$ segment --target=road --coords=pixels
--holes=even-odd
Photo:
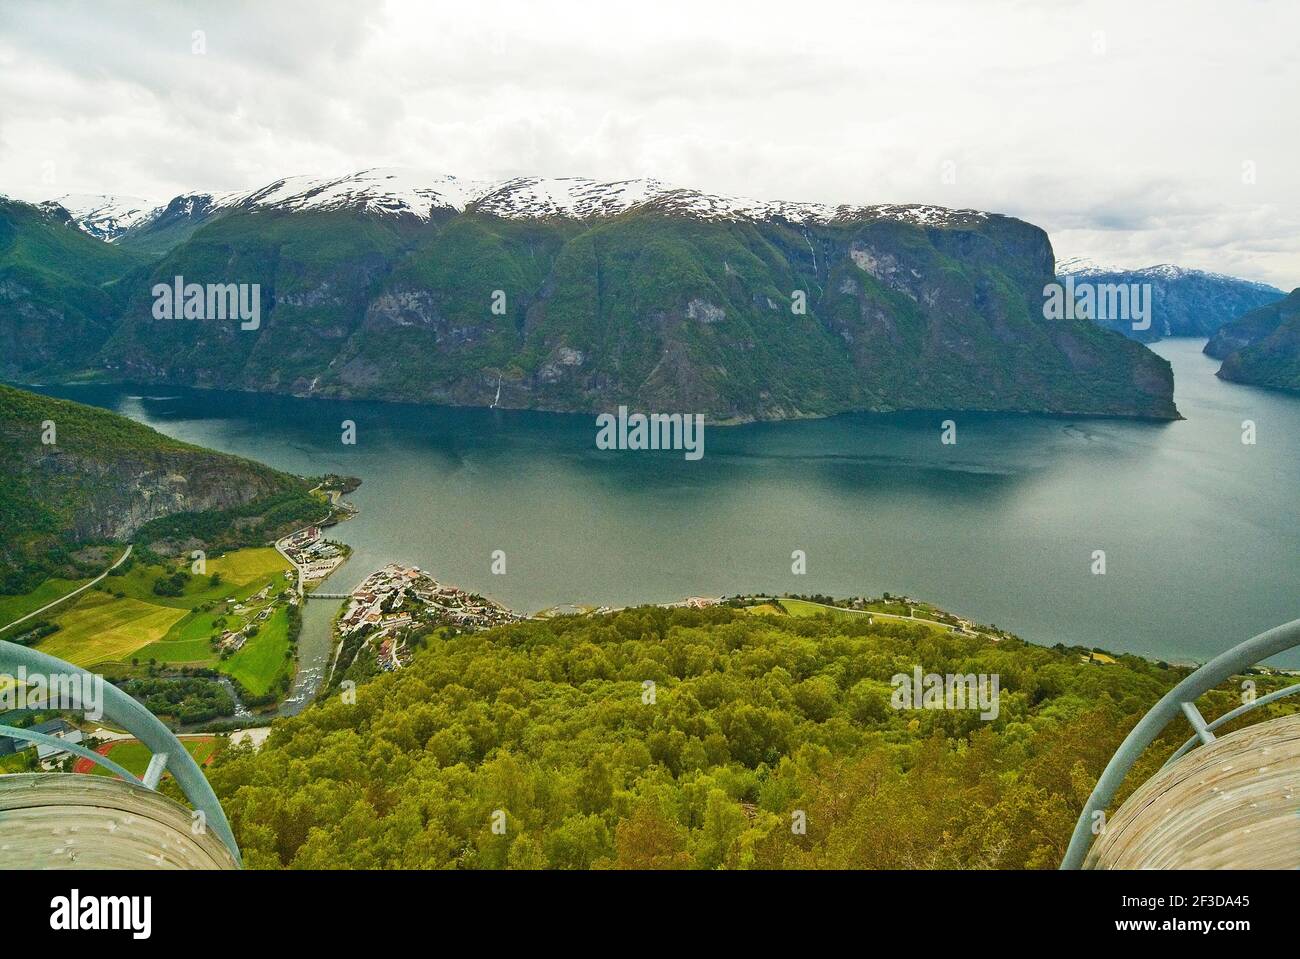
[[[64,602],[70,598],[92,587],[108,576],[110,572],[122,564],[130,556],[134,544],[128,544],[124,553],[112,566],[93,580],[36,610],[0,628],[0,634],[16,625],[40,614]]]
[[[283,549],[281,544],[309,527],[305,527],[301,530],[297,530],[288,534],[275,542],[275,549],[289,562],[296,572],[297,576],[297,592],[300,597],[304,595],[304,579],[303,568]]]

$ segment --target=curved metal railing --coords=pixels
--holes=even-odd
[[[191,804],[204,815],[205,821],[231,853],[237,863],[242,862],[239,849],[223,810],[205,776],[176,736],[139,702],[106,682],[102,682],[103,698],[102,711],[105,718],[127,730],[149,749],[152,754],[148,769],[142,779],[138,779],[118,764],[93,751],[54,737],[14,727],[0,727],[0,735],[57,746],[105,767],[130,782],[155,790],[164,772],[170,772]],[[63,676],[73,675],[102,680],[85,670],[43,653],[6,641],[0,641],[0,674],[13,675],[24,668],[28,675]],[[69,706],[80,711],[83,705],[78,702]]]
[[[1167,766],[1199,743],[1214,742],[1213,730],[1253,709],[1300,691],[1300,684],[1282,689],[1243,705],[1207,724],[1195,705],[1195,699],[1245,669],[1282,652],[1300,646],[1300,618],[1262,633],[1222,653],[1186,677],[1152,707],[1123,741],[1101,775],[1077,822],[1060,869],[1079,869],[1083,864],[1092,841],[1091,822],[1094,813],[1109,806],[1124,778],[1144,751],[1174,718],[1183,714],[1196,734],[1166,761]]]

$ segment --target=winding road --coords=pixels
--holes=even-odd
[[[103,573],[91,581],[36,610],[7,624],[0,628],[1,633],[64,602],[99,583],[130,556],[134,544],[128,544],[124,553],[118,560]]]

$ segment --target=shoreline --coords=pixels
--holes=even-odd
[[[612,410],[595,408],[578,410],[546,407],[503,406],[484,403],[463,403],[403,400],[383,397],[337,395],[244,389],[231,386],[208,386],[167,382],[144,382],[127,378],[68,378],[36,383],[1,380],[20,389],[35,390],[74,387],[158,388],[188,390],[252,397],[264,396],[311,401],[321,401],[344,404],[363,403],[417,409],[525,413],[589,418]],[[1058,410],[1009,407],[855,407],[826,412],[794,412],[783,415],[745,415],[706,419],[706,425],[727,428],[764,424],[795,423],[830,419],[840,416],[861,415],[882,416],[925,413],[940,415],[960,415],[964,414],[1061,417],[1156,423],[1178,422],[1185,419],[1172,395],[1173,413]],[[610,399],[614,410],[624,400]],[[1201,339],[1195,336],[1168,339]]]

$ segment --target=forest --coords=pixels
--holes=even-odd
[[[1052,868],[1058,864],[1079,810],[1106,761],[1135,720],[1187,671],[1133,656],[1095,657],[1088,651],[848,618],[768,616],[732,608],[696,610],[642,607],[600,617],[564,617],[431,640],[408,668],[338,691],[297,717],[278,722],[261,751],[227,747],[208,771],[252,868]],[[918,667],[937,674],[993,674],[1000,678],[1000,708],[991,722],[974,710],[896,710],[890,706],[891,677]],[[1128,788],[1149,775],[1188,733],[1172,727],[1136,767]],[[1235,685],[1201,700],[1208,719],[1240,703]],[[1254,676],[1261,695],[1282,678]]]

